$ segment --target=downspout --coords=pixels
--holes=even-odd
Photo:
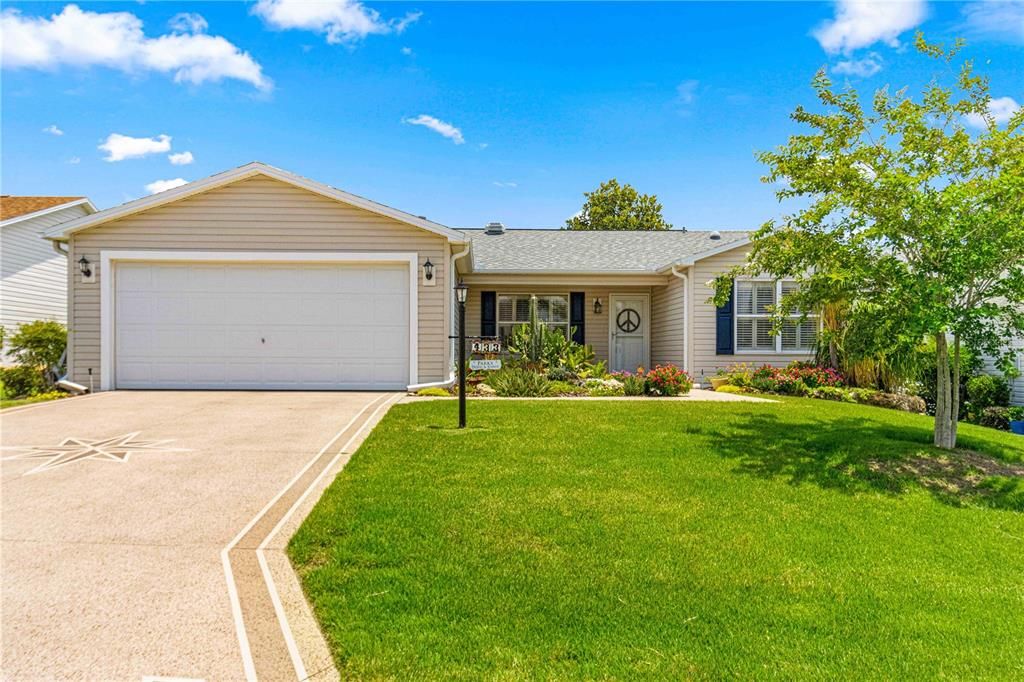
[[[442,381],[411,385],[408,388],[408,392],[413,393],[425,388],[438,387],[446,387],[451,385],[455,382],[456,376],[455,370],[453,368],[448,379]],[[470,246],[467,242],[463,251],[452,256],[450,260],[451,268],[451,280],[455,281],[455,275],[457,274],[456,261],[468,255],[470,251]],[[449,286],[449,298],[451,310],[451,319],[454,324],[455,314],[455,309],[454,290]],[[449,330],[449,336],[452,336],[452,330]],[[454,368],[454,359],[451,360]]]
[[[55,375],[55,385],[73,394],[81,394],[89,392],[88,388],[73,382],[68,379],[67,372],[62,376],[56,376],[54,369],[58,369],[66,363],[67,350],[66,348],[57,364],[49,370]],[[51,240],[51,245],[54,251],[67,258],[70,252],[62,247],[63,243],[56,240]]]
[[[679,265],[673,265],[671,271],[673,275],[681,279],[684,287],[683,298],[684,335],[683,342],[683,370],[689,373],[688,360],[688,355],[689,341],[692,325],[690,324],[688,300],[689,298],[689,282],[687,274],[678,270]]]

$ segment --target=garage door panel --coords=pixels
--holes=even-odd
[[[409,330],[408,265],[314,264],[309,265],[124,263],[117,266],[115,281],[115,384],[127,388],[344,389],[403,388],[409,380]]]

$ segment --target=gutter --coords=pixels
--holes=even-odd
[[[683,370],[688,373],[689,372],[688,361],[688,356],[689,342],[692,326],[689,314],[689,309],[688,302],[690,291],[690,287],[688,275],[678,270],[678,265],[671,266],[671,274],[683,281],[684,288],[683,297],[684,333],[683,344]]]

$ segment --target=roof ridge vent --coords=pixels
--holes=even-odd
[[[496,221],[487,223],[484,229],[485,234],[492,235],[497,235],[504,234],[506,229],[503,223]]]
[[[717,231],[712,231],[708,237],[712,240],[720,240],[721,238],[721,234],[720,232],[716,230]]]

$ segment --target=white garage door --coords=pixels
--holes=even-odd
[[[122,262],[116,265],[115,302],[115,385],[120,388],[169,388],[309,390],[328,389],[403,389],[409,384],[409,273],[407,264],[311,264],[143,263]]]

